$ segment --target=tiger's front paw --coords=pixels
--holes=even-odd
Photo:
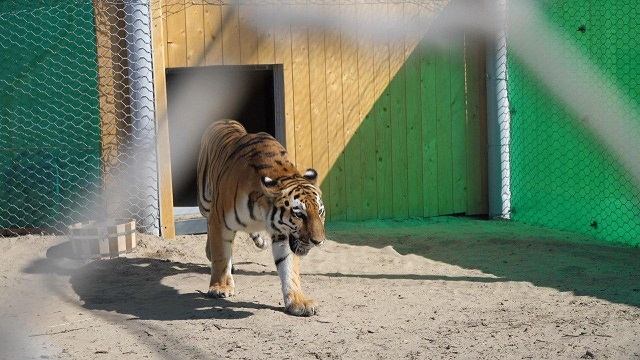
[[[302,299],[298,298],[299,299],[293,299],[290,303],[286,305],[285,310],[287,313],[297,316],[311,316],[317,314],[319,306],[318,306],[317,302],[311,299],[307,299],[303,298]]]
[[[234,295],[234,288],[233,286],[225,285],[211,285],[207,294],[208,297],[213,298],[225,298],[230,297]]]

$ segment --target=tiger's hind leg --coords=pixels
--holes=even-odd
[[[215,298],[222,298],[229,297],[234,295],[234,281],[232,275],[232,250],[235,233],[227,230],[220,230],[221,227],[212,226],[211,221],[208,225],[208,242],[207,246],[208,254],[211,261],[211,278],[208,292],[208,296]]]
[[[207,239],[206,243],[205,252],[208,260],[211,262],[211,258],[209,241]],[[237,273],[236,272],[236,269],[234,265],[232,263],[231,272],[233,274]]]

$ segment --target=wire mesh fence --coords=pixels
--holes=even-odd
[[[550,227],[591,234],[602,239],[639,245],[640,235],[640,191],[634,173],[639,153],[634,153],[640,139],[627,135],[640,132],[639,62],[640,6],[636,0],[589,1],[541,2],[542,19],[548,24],[548,31],[535,31],[541,45],[537,51],[566,60],[566,66],[559,62],[536,73],[517,50],[520,44],[514,44],[507,31],[508,99],[505,94],[499,99],[508,105],[508,125],[510,192],[508,197],[510,218]],[[549,81],[542,80],[544,76],[556,78]]]
[[[88,2],[62,1],[4,1],[0,3],[0,58],[4,66],[0,70],[0,204],[0,227],[5,235],[33,229],[60,230],[75,222],[95,219],[118,218],[136,219],[140,230],[157,234],[159,227],[157,177],[149,4],[144,3],[103,1]]]
[[[135,218],[140,231],[158,234],[160,227],[156,119],[151,30],[153,13],[161,13],[164,18],[203,6],[310,5],[309,11],[346,5],[391,3],[416,5],[424,13],[436,13],[448,6],[448,1],[309,0],[187,1],[121,1],[110,0],[80,1],[66,0],[30,1],[11,0],[0,2],[0,95],[0,227],[4,234],[14,234],[24,229],[62,229],[77,221],[106,218]],[[497,96],[489,121],[496,125],[488,144],[497,148],[497,160],[489,171],[500,173],[498,215],[545,226],[592,234],[603,239],[637,244],[640,237],[640,197],[637,173],[628,167],[638,143],[627,138],[617,141],[601,137],[593,124],[615,119],[632,119],[624,125],[640,132],[639,109],[639,5],[633,0],[540,2],[544,19],[556,37],[545,31],[531,31],[540,45],[523,44],[522,37],[512,36],[519,24],[510,22],[505,35],[489,48],[497,62],[487,71],[488,93]],[[553,55],[560,53],[574,63],[555,75],[553,65],[542,71],[534,69],[521,49],[527,46]],[[570,96],[596,89],[602,105],[624,103],[624,110],[612,105],[606,118],[588,110],[576,112]],[[459,30],[456,26],[478,26],[479,33],[495,26],[496,18],[463,7],[466,17],[453,18],[446,30]],[[418,17],[414,25],[403,22],[379,28],[369,26],[354,28],[361,32],[422,31],[430,21]],[[584,84],[573,88],[555,88],[539,78],[545,71],[572,84]],[[303,16],[305,22],[341,13],[332,11]],[[505,0],[506,10],[520,2]],[[483,23],[469,20],[473,18],[487,16]]]
[[[135,218],[140,231],[159,233],[159,197],[151,38],[151,16],[159,7],[163,18],[206,6],[219,6],[229,8],[236,6],[291,5],[319,5],[303,15],[314,20],[313,11],[323,8],[332,10],[320,15],[328,17],[340,6],[360,4],[411,4],[427,10],[441,9],[447,1],[296,1],[142,1],[102,0],[88,1],[68,0],[28,1],[13,0],[0,3],[1,57],[12,66],[0,70],[1,102],[0,129],[5,135],[0,145],[0,161],[4,172],[0,178],[0,228],[6,234],[43,229],[61,230],[78,221],[108,218]],[[398,29],[408,24],[398,22]]]

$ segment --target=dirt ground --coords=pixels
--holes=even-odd
[[[640,249],[602,244],[580,235],[547,230],[506,221],[485,221],[448,217],[429,220],[418,220],[335,224],[328,226],[329,241],[302,260],[302,282],[305,292],[320,303],[319,315],[298,319],[283,312],[281,292],[270,250],[260,251],[245,236],[235,239],[236,295],[228,299],[206,299],[209,270],[204,252],[205,236],[181,236],[173,242],[140,234],[137,252],[115,259],[89,262],[71,259],[69,239],[63,236],[26,236],[0,239],[0,357],[4,359],[111,359],[125,356],[129,359],[471,359],[640,359]]]

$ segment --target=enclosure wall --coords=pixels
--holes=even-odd
[[[251,64],[284,64],[286,147],[300,170],[312,167],[318,170],[329,220],[351,220],[417,217],[459,213],[486,214],[486,128],[484,98],[484,56],[478,42],[461,35],[450,39],[441,47],[420,45],[429,23],[414,27],[436,10],[435,5],[447,4],[442,1],[419,5],[412,3],[347,3],[339,5],[300,2],[250,3],[232,6],[219,2],[166,2],[162,5],[166,67]],[[376,27],[393,22],[397,27],[382,34]],[[331,21],[314,21],[322,17]]]
[[[637,130],[640,126],[640,42],[640,6],[636,0],[592,1],[543,2],[544,17],[560,35],[559,39],[545,38],[548,50],[572,57],[576,64],[565,76],[569,79],[584,79],[586,87],[571,89],[578,94],[596,87],[601,94],[599,107],[620,101],[631,110],[631,117],[623,112],[611,112],[602,117],[579,116],[570,108],[573,104],[561,101],[539,78],[527,67],[517,51],[511,52],[508,38],[508,78],[511,121],[511,219],[590,234],[602,239],[640,245],[640,192],[638,180],[611,150],[613,145],[623,152],[635,145],[618,139],[605,145],[588,124],[594,122],[615,125],[627,118],[631,120],[630,128]],[[605,84],[596,83],[599,74],[604,74]],[[579,66],[584,58],[592,66]]]

